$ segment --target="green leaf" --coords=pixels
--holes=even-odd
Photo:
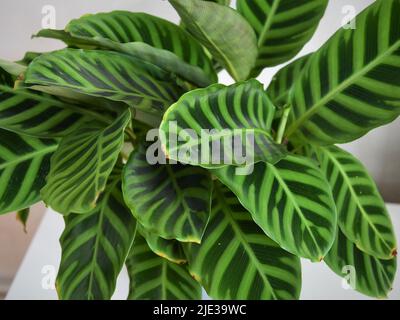
[[[352,279],[354,277],[356,290],[368,296],[380,298],[386,298],[388,293],[391,291],[396,272],[397,264],[396,258],[389,260],[381,260],[369,255],[358,249],[356,245],[346,238],[339,228],[335,242],[332,248],[324,259],[326,263],[334,272],[340,276]]]
[[[14,81],[12,76],[2,68],[0,66],[0,86],[4,86],[13,87],[14,85]]]
[[[27,233],[27,222],[29,217],[30,209],[29,207],[21,210],[20,210],[16,213],[16,217],[18,221],[20,221],[23,227],[24,232]]]
[[[275,105],[280,108],[289,103],[289,95],[295,81],[299,77],[305,66],[308,60],[310,55],[306,55],[296,60],[279,70],[279,71],[273,78],[269,86],[268,85],[267,93]]]
[[[110,299],[114,291],[117,278],[125,262],[135,235],[136,223],[129,210],[124,203],[121,192],[120,169],[116,169],[110,178],[105,191],[99,200],[97,207],[84,215],[74,214],[65,217],[65,229],[61,237],[62,256],[61,263],[56,282],[57,290],[60,299],[71,300],[89,300]]]
[[[214,2],[222,5],[226,5],[229,6],[229,5],[231,1],[232,0],[205,0],[203,1]]]
[[[249,81],[228,86],[217,84],[204,89],[194,90],[184,95],[173,105],[167,111],[160,126],[161,133],[160,138],[164,150],[170,159],[194,165],[198,165],[208,168],[222,167],[227,164],[242,165],[244,160],[249,164],[260,161],[265,161],[274,163],[286,156],[286,149],[281,145],[276,144],[271,136],[271,125],[275,112],[275,108],[266,94],[261,84],[256,80]],[[246,159],[234,155],[235,144],[246,152]],[[205,130],[209,130],[208,141],[203,139]],[[215,150],[215,144],[219,144],[220,150]],[[176,141],[170,139],[171,135],[177,137]],[[193,130],[194,134],[189,133],[188,129]]]
[[[289,155],[275,165],[262,162],[255,165],[253,173],[246,176],[236,175],[235,167],[231,166],[211,171],[236,194],[242,204],[251,214],[254,220],[264,231],[268,236],[286,250],[298,256],[307,258],[313,261],[321,261],[329,250],[334,240],[337,221],[336,210],[329,184],[315,164],[309,159],[297,156]]]
[[[58,86],[89,95],[127,103],[128,105],[147,112],[160,113],[178,99],[184,91],[171,79],[170,75],[155,66],[121,53],[108,51],[65,49],[63,50],[41,55],[31,63],[26,74],[25,83],[30,85]]]
[[[182,245],[179,241],[175,240],[167,240],[159,236],[155,233],[151,232],[147,230],[143,227],[139,228],[140,233],[146,240],[149,247],[155,254],[172,262],[179,264],[183,264],[187,262],[187,259],[184,253]]]
[[[323,171],[331,186],[338,213],[338,221],[339,225],[348,239],[356,244],[358,248],[370,255],[374,256],[380,259],[391,259],[396,251],[396,241],[391,220],[387,212],[385,204],[374,182],[362,164],[350,154],[335,146],[316,148],[315,150]]]
[[[82,123],[90,121],[97,121],[104,124],[111,123],[108,118],[87,108],[80,107],[69,103],[65,103],[48,95],[38,94],[34,92],[26,90],[14,90],[8,87],[0,86],[0,128],[23,134],[39,137],[48,138],[55,138],[67,135],[82,125]]]
[[[132,248],[126,263],[130,279],[129,300],[197,300],[201,299],[201,287],[190,275],[186,266],[176,264],[160,257],[151,251],[144,238],[137,233]]]
[[[20,64],[15,62],[5,61],[7,60],[0,59],[0,69],[2,69],[6,72],[13,76],[17,77],[24,73],[26,70],[26,66]]]
[[[269,239],[253,221],[250,214],[242,207],[234,194],[220,183],[215,183],[214,190],[212,212],[209,224],[201,245],[192,244],[189,250],[189,258],[190,272],[202,284],[209,295],[214,299],[244,300],[251,299],[255,300],[268,299],[298,299],[301,287],[301,268],[299,258],[281,249],[276,243]]]
[[[63,41],[71,47],[97,49],[116,51],[127,54],[133,57],[155,65],[168,73],[175,74],[188,82],[197,86],[207,86],[217,81],[217,77],[214,71],[211,75],[206,74],[204,70],[197,66],[188,63],[184,61],[174,53],[167,50],[155,48],[145,43],[141,42],[119,43],[106,38],[95,37],[95,38],[73,35],[62,30],[43,29],[35,37],[41,37],[57,39]]]
[[[104,127],[92,122],[86,124],[62,139],[59,147],[51,159],[51,169],[47,179],[46,185],[41,192],[44,202],[57,212],[66,215],[72,213],[86,213],[90,211],[94,208],[101,193],[105,188],[107,179],[116,163],[124,141],[124,130],[130,119],[131,115],[128,109],[123,114],[118,117],[110,126]]]
[[[146,156],[148,146],[141,144],[137,150],[133,151],[124,169],[123,176],[123,190],[125,201],[131,209],[133,214],[146,229],[166,239],[175,239],[185,242],[200,242],[209,218],[212,183],[209,173],[203,168],[187,166],[180,164],[150,164]]]
[[[372,129],[392,121],[400,114],[400,54],[400,17],[398,13],[400,9],[400,2],[396,0],[378,0],[356,17],[357,29],[341,29],[319,50],[311,56],[306,68],[294,85],[291,100],[293,113],[286,134],[288,138],[295,134],[300,136],[307,141],[314,144],[323,145],[348,142],[358,138]]]
[[[207,76],[214,82],[218,79],[217,78],[210,59],[206,55],[201,45],[188,33],[174,24],[166,20],[144,13],[136,13],[125,11],[115,11],[108,13],[102,13],[91,15],[86,15],[78,19],[71,21],[64,30],[74,36],[78,36],[89,37],[98,39],[103,38],[121,43],[142,42],[147,44],[155,48],[170,51],[187,63],[191,65],[200,67]]]
[[[20,60],[16,62],[22,65],[27,66],[36,58],[42,54],[42,53],[37,52],[33,52],[27,51],[24,56],[21,60]]]
[[[257,76],[266,67],[272,67],[288,61],[297,55],[303,47],[312,37],[324,13],[329,0],[302,0],[298,1],[288,0],[237,0],[237,9],[247,20],[251,25],[256,33],[258,41],[258,55],[256,64],[252,72],[252,76]]]
[[[49,171],[50,162],[50,158],[57,148],[57,141],[48,139],[40,139],[23,135],[20,135],[1,129],[0,130],[0,214],[7,213],[24,209],[40,201],[40,189],[44,186],[46,177]]]
[[[243,17],[232,8],[211,2],[192,0],[169,0],[180,16],[187,30],[206,47],[215,59],[224,66],[236,81],[246,80],[255,63],[257,55],[257,41],[256,36],[251,27]]]

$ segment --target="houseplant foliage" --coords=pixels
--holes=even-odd
[[[0,61],[0,214],[17,211],[21,220],[27,221],[30,206],[41,201],[64,216],[65,228],[61,238],[62,258],[56,283],[59,299],[111,299],[119,272],[126,264],[130,278],[129,299],[200,299],[202,286],[213,299],[298,299],[301,291],[300,257],[327,264],[339,276],[346,265],[355,268],[355,289],[368,296],[384,298],[390,291],[396,270],[396,240],[391,221],[374,182],[360,162],[335,144],[353,141],[376,127],[389,123],[400,115],[400,0],[378,0],[356,17],[356,29],[341,29],[317,51],[288,64],[278,72],[267,88],[255,79],[263,69],[287,62],[296,56],[313,35],[327,6],[328,0],[238,0],[235,10],[228,1],[169,0],[181,18],[180,26],[147,14],[120,11],[90,15],[72,21],[62,30],[42,30],[36,36],[63,40],[68,48],[50,53],[29,53],[19,62]],[[236,162],[217,164],[176,157],[185,147],[184,142],[172,143],[169,134],[183,132],[186,128],[200,134],[201,129],[222,130],[222,137],[235,138],[234,130],[254,133],[253,172],[245,175],[236,174],[243,164]],[[218,84],[217,72],[224,68],[236,82],[232,87]],[[153,149],[166,154],[169,161],[151,164],[146,155]],[[148,133],[157,128],[161,138],[149,141]],[[209,160],[210,155],[201,148],[201,159]],[[194,139],[192,145],[200,145],[202,141]]]

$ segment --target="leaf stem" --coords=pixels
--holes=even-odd
[[[291,106],[287,105],[284,108],[284,109],[280,122],[277,134],[276,139],[275,141],[280,144],[282,143],[283,137],[286,127],[289,115],[291,110]]]

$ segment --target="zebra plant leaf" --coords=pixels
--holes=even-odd
[[[392,121],[400,114],[400,79],[398,75],[400,71],[400,16],[396,13],[400,12],[400,2],[396,0],[378,0],[356,17],[357,29],[341,29],[319,50],[311,56],[306,68],[294,85],[293,91],[291,96],[292,114],[286,134],[288,138],[296,134],[311,143],[321,145],[349,142],[364,135],[372,129]]]
[[[212,183],[209,173],[202,168],[187,166],[180,164],[150,164],[147,158],[147,146],[142,144],[131,155],[124,169],[123,178],[123,190],[125,201],[138,221],[148,230],[166,239],[176,239],[183,242],[200,242],[209,217]]]
[[[0,128],[23,134],[45,138],[55,138],[67,135],[78,128],[84,123],[90,121],[97,121],[100,123],[110,123],[110,119],[87,108],[81,107],[63,102],[48,95],[38,94],[34,92],[26,90],[14,90],[8,87],[0,86]]]
[[[203,47],[188,33],[178,26],[166,20],[144,13],[137,13],[125,11],[114,11],[109,13],[102,13],[90,15],[86,15],[78,19],[73,20],[66,26],[65,31],[73,36],[89,37],[98,39],[102,38],[121,43],[143,42],[155,48],[169,51],[173,53],[188,64],[199,67],[214,83],[217,78],[211,61],[205,53]]]
[[[339,228],[335,242],[325,259],[326,264],[339,276],[343,276],[344,272],[348,272],[349,278],[353,280],[356,290],[368,296],[379,298],[386,298],[388,293],[391,291],[396,272],[397,265],[397,261],[395,257],[389,260],[381,260],[375,257],[371,256],[357,248],[357,246],[346,237]]]
[[[77,35],[72,35],[62,30],[43,29],[35,37],[42,37],[56,39],[63,41],[71,47],[76,47],[84,49],[89,48],[115,51],[127,54],[133,57],[157,66],[169,73],[175,74],[187,81],[196,86],[207,86],[217,81],[215,72],[211,75],[206,74],[204,70],[197,66],[192,65],[184,61],[174,53],[167,50],[156,48],[142,42],[138,42],[120,43],[106,38],[92,37]]]
[[[271,135],[271,125],[275,112],[275,108],[266,94],[261,84],[256,80],[249,81],[228,86],[217,84],[204,89],[199,89],[185,94],[173,105],[167,111],[160,126],[160,137],[164,151],[170,159],[194,165],[198,165],[208,168],[222,167],[228,164],[238,165],[249,164],[263,160],[274,164],[286,155],[286,149],[281,145],[275,143]],[[243,157],[241,151],[237,157],[235,149],[245,150],[247,156]],[[209,130],[208,139],[204,141],[205,130]],[[219,144],[220,150],[216,150],[215,144]],[[172,134],[176,139],[169,139]]]
[[[4,86],[13,87],[14,83],[13,77],[7,72],[2,68],[0,66],[0,86]]]
[[[242,204],[251,214],[254,220],[268,236],[286,250],[298,256],[307,258],[313,261],[321,261],[329,250],[334,240],[337,220],[336,210],[329,184],[312,160],[290,154],[275,165],[262,162],[255,165],[253,173],[249,175],[237,175],[234,167],[230,166],[212,171],[216,176],[236,194]]]
[[[57,150],[51,160],[51,169],[47,178],[47,182],[41,193],[46,204],[59,213],[66,215],[72,213],[86,213],[90,211],[94,208],[101,193],[105,188],[108,176],[110,175],[122,148],[124,139],[124,130],[128,123],[131,117],[129,110],[125,110],[111,125],[104,127],[92,122],[85,125],[63,138]]]
[[[12,212],[24,209],[40,201],[40,189],[44,186],[46,177],[49,171],[50,163],[50,158],[57,148],[58,141],[51,139],[40,139],[28,136],[16,134],[6,130],[0,129],[0,214]]]
[[[187,262],[187,259],[184,253],[182,245],[179,241],[175,240],[167,240],[160,237],[155,233],[150,232],[143,227],[139,228],[140,233],[146,240],[149,247],[155,254],[172,262],[179,264],[183,264]]]
[[[385,204],[374,182],[362,164],[350,154],[335,146],[329,147],[322,147],[314,149],[321,164],[321,168],[330,183],[338,212],[338,222],[343,232],[350,241],[354,242],[357,247],[368,254],[381,259],[391,259],[396,252],[396,241],[391,220],[387,212]]]
[[[298,1],[288,0],[237,0],[237,10],[243,15],[253,28],[257,36],[258,52],[257,62],[252,72],[252,76],[256,76],[266,67],[273,67],[289,60],[296,56],[307,42],[311,39],[324,13],[329,0],[302,0]]]
[[[137,234],[134,241],[132,248],[126,263],[130,279],[129,300],[197,300],[201,299],[201,287],[190,275],[186,266],[176,264],[160,257],[151,251],[146,241],[141,235]]]
[[[308,60],[310,55],[306,55],[294,61],[281,69],[273,78],[269,86],[268,85],[267,93],[275,105],[277,107],[281,108],[285,105],[289,103],[289,95],[295,81],[300,75],[303,70]]]
[[[121,172],[117,168],[110,178],[105,191],[99,200],[97,207],[84,215],[74,214],[65,217],[65,229],[61,237],[62,257],[56,283],[57,291],[60,299],[71,300],[97,300],[110,299],[115,289],[117,277],[121,271],[130,249],[136,231],[136,222],[129,210],[125,205],[122,197],[120,176]]]
[[[299,258],[285,251],[265,235],[252,219],[250,214],[242,207],[234,194],[220,183],[216,183],[214,188],[212,212],[209,224],[201,245],[192,244],[189,249],[189,258],[190,272],[204,287],[207,292],[212,298],[233,300],[242,299],[262,300],[279,299],[299,299],[301,284],[301,268]]]
[[[236,81],[241,81],[247,79],[255,63],[257,55],[257,41],[256,36],[251,27],[243,17],[232,8],[216,3],[204,1],[190,0],[169,0],[180,16],[187,30],[200,42],[205,46],[216,60],[224,66]]]
[[[128,105],[146,112],[160,113],[178,99],[183,91],[170,77],[170,75],[155,66],[118,52],[70,49],[63,50],[41,55],[31,63],[25,76],[25,84],[30,85],[55,86],[73,90],[77,92],[89,95],[127,103]]]

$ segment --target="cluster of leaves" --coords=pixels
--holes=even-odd
[[[201,297],[202,286],[213,299],[296,299],[300,296],[301,282],[300,258],[324,262],[339,276],[344,266],[351,265],[356,269],[356,290],[370,296],[385,297],[390,290],[396,271],[396,241],[389,215],[374,183],[360,161],[333,144],[353,141],[372,129],[394,120],[400,113],[400,0],[378,0],[357,17],[357,29],[341,29],[319,50],[287,65],[276,75],[267,90],[254,78],[265,68],[275,66],[294,58],[312,36],[327,6],[328,0],[237,0],[237,11],[229,6],[229,1],[169,0],[182,19],[180,26],[147,14],[118,11],[85,16],[70,22],[64,30],[42,30],[36,36],[63,40],[68,47],[57,52],[28,54],[19,63],[0,61],[0,213],[18,211],[21,219],[26,222],[28,207],[41,200],[65,217],[65,229],[61,238],[62,258],[57,280],[57,291],[61,299],[109,299],[114,291],[117,277],[125,263],[131,278],[129,299],[195,299]],[[254,171],[251,175],[235,175],[238,165],[149,164],[145,156],[149,146],[144,137],[148,129],[158,127],[167,134],[171,120],[177,123],[177,133],[186,129],[240,129],[256,131]],[[226,69],[237,82],[230,87],[217,84],[217,70]],[[171,145],[166,137],[159,142],[171,159],[184,145]]]

